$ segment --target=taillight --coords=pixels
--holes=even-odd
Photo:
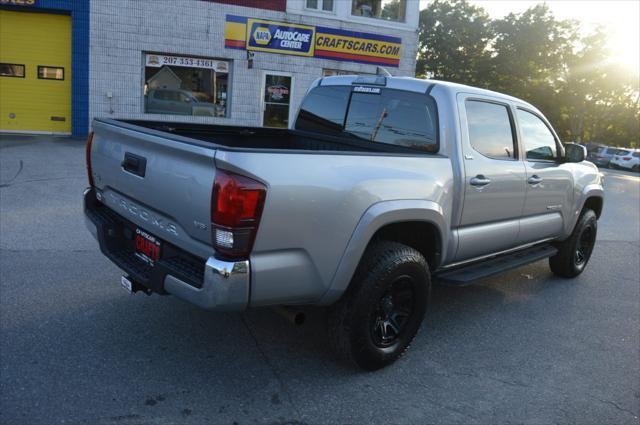
[[[88,135],[86,145],[86,166],[88,178],[88,180],[90,187],[94,187],[94,182],[92,174],[91,159],[91,151],[94,133],[91,131]]]
[[[244,176],[217,169],[213,187],[211,215],[212,225],[212,236],[214,247],[218,252],[231,257],[247,257],[251,251],[258,227],[266,195],[266,186],[259,182]]]
[[[622,159],[626,161],[631,160],[631,157],[623,157]]]

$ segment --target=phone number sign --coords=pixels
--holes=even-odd
[[[212,69],[218,72],[228,72],[229,67],[228,62],[213,59],[179,56],[175,56],[156,54],[146,54],[146,66],[159,68],[166,65],[170,66],[189,67],[193,68]]]

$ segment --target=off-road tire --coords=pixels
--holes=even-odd
[[[428,265],[424,257],[416,250],[400,243],[382,240],[373,243],[367,249],[347,290],[340,300],[327,310],[327,329],[330,343],[334,351],[344,360],[365,370],[376,370],[391,364],[406,351],[417,332],[423,320],[430,297],[431,281]],[[382,342],[376,343],[381,307],[390,292],[397,289],[398,282],[402,282],[404,292],[402,296],[406,306],[407,292],[410,288],[412,292],[412,308],[399,332],[395,336],[395,341],[386,346],[381,346]],[[395,291],[391,297],[393,307]]]
[[[559,276],[567,278],[572,278],[577,276],[583,272],[590,258],[595,243],[597,232],[597,217],[595,212],[589,208],[582,211],[582,212],[570,237],[556,246],[559,250],[557,254],[549,258],[549,265],[553,273]],[[584,244],[585,232],[591,232],[588,237],[590,246],[584,247],[581,261],[579,261],[579,256],[578,251],[581,246],[580,243]]]

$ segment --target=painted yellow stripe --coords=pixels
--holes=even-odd
[[[246,41],[246,24],[239,23],[233,22],[225,22],[225,39],[228,40]]]

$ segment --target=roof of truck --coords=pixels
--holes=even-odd
[[[452,82],[430,79],[423,79],[408,77],[388,77],[372,75],[366,75],[362,76],[354,75],[325,77],[317,80],[313,85],[350,85],[359,80],[365,85],[370,84],[377,78],[385,78],[386,84],[382,84],[387,87],[424,93],[432,85],[442,87],[455,93],[470,93],[504,99],[523,104],[535,109],[533,105],[521,99],[502,93],[480,88]]]

